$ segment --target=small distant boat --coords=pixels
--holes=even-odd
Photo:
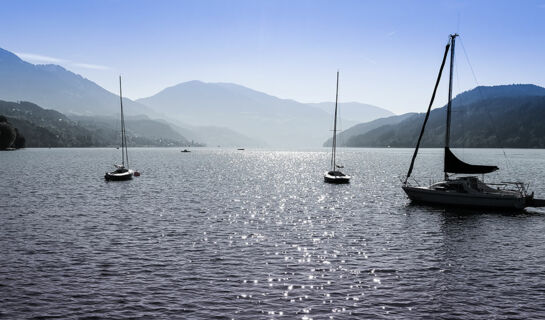
[[[237,150],[239,151],[243,151],[246,149],[242,148],[238,148]]]
[[[121,165],[118,164],[114,165],[116,168],[116,170],[110,172],[106,172],[104,177],[108,181],[121,181],[128,180],[132,179],[134,172],[133,170],[129,169],[129,164],[128,151],[126,137],[124,117],[122,99],[121,80],[121,76],[119,77],[120,91],[120,97],[121,119],[121,139],[122,161]]]
[[[185,149],[180,152],[186,153],[191,152],[190,150],[189,150]]]
[[[345,168],[341,165],[337,165],[336,160],[336,142],[337,122],[338,100],[338,91],[339,75],[339,71],[337,71],[336,99],[335,103],[334,126],[332,144],[331,170],[326,172],[324,175],[324,181],[329,183],[333,183],[340,184],[349,183],[351,177],[343,173],[339,169]]]
[[[448,174],[486,174],[498,170],[498,166],[488,165],[473,165],[460,160],[451,150],[449,145],[450,141],[451,112],[453,67],[455,39],[458,35],[454,33],[447,44],[439,73],[429,106],[420,133],[407,175],[403,183],[402,188],[410,199],[414,202],[445,206],[491,208],[508,209],[522,209],[526,207],[538,207],[545,206],[545,200],[534,199],[534,193],[528,194],[524,183],[518,182],[504,182],[496,184],[486,183],[473,176],[452,177]],[[431,109],[449,51],[450,48],[450,72],[446,124],[446,133],[444,151],[444,180],[427,186],[412,185],[407,181],[411,175],[420,144]]]

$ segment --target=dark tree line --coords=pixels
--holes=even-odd
[[[529,96],[527,97],[505,97],[486,99],[463,105],[453,106],[451,130],[451,147],[482,148],[545,148],[545,127],[542,122],[545,117],[545,96]],[[348,138],[345,145],[351,147],[414,147],[424,119],[424,114],[417,114],[397,124],[381,126],[360,135],[356,135]],[[446,107],[432,110],[422,142],[422,147],[443,147],[446,129]]]
[[[25,147],[25,138],[19,133],[18,129],[14,127],[11,123],[9,123],[6,117],[0,114],[0,150],[4,150],[12,148],[17,149]]]
[[[0,149],[24,147],[32,148],[63,147],[111,147],[119,145],[120,137],[120,131],[116,125],[118,120],[112,121],[108,118],[79,117],[77,122],[56,111],[44,109],[35,104],[28,102],[10,102],[0,100],[0,113],[3,117],[2,130],[0,134],[2,141]],[[186,146],[190,143],[182,136],[169,127],[158,122],[143,119],[141,120],[129,120],[132,129],[127,132],[128,146]],[[24,138],[20,135],[14,129],[24,133]],[[15,140],[12,139],[15,131]]]

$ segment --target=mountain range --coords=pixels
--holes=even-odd
[[[452,101],[451,140],[451,147],[496,147],[519,148],[545,148],[545,127],[542,122],[545,117],[545,88],[533,85],[518,84],[485,87],[481,86],[460,94]],[[410,114],[378,120],[357,126],[373,129],[358,131],[353,128],[344,132],[343,145],[349,147],[414,147],[426,114]],[[446,120],[446,106],[431,111],[422,142],[422,147],[444,147]],[[372,127],[373,123],[386,121],[378,126]]]
[[[232,83],[207,83],[199,81],[190,81],[167,88],[152,96],[134,101],[124,97],[127,125],[132,143],[140,145],[195,145],[251,147],[267,146],[308,147],[330,144],[330,131],[333,125],[333,102],[303,103],[288,99],[282,99]],[[0,97],[11,109],[2,109],[12,124],[34,132],[22,134],[27,138],[27,146],[35,146],[39,143],[32,139],[51,137],[46,144],[54,146],[94,146],[115,144],[118,133],[119,95],[106,90],[95,83],[57,65],[35,65],[24,61],[11,52],[0,49]],[[460,94],[453,100],[452,141],[454,145],[469,147],[545,147],[540,120],[544,118],[545,87],[519,84],[476,88]],[[388,110],[360,103],[340,103],[340,122],[347,130],[339,134],[339,145],[354,147],[413,147],[425,114],[392,115]],[[424,147],[443,146],[445,107],[432,110],[423,143]],[[30,105],[47,111],[49,118],[39,119],[28,113]],[[43,114],[38,109],[34,109],[35,114]]]
[[[158,112],[172,117],[177,120],[195,125],[208,126],[223,126],[227,127],[264,142],[270,146],[318,146],[330,134],[329,130],[332,126],[333,119],[330,114],[318,108],[292,100],[279,98],[235,84],[227,83],[206,83],[199,81],[190,81],[167,88],[153,96],[136,101],[148,106]],[[350,125],[356,123],[347,121]]]
[[[10,52],[0,48],[0,99],[8,101],[29,101],[48,109],[52,109],[66,114],[87,115],[119,115],[119,96],[104,89],[93,82],[65,69],[61,66],[52,64],[42,65],[35,65],[24,61],[14,54]],[[125,98],[123,102],[128,114],[142,114],[153,115],[153,111],[147,107]]]
[[[35,104],[28,102],[12,102],[0,100],[0,114],[6,117],[10,123],[22,133],[25,138],[27,147],[101,147],[118,146],[120,139],[120,126],[119,119],[107,117],[98,117],[78,116],[74,118],[70,118],[58,111],[45,109]],[[170,127],[159,122],[151,120],[144,116],[128,116],[126,120],[127,130],[127,141],[130,146],[185,146],[193,144]]]
[[[381,118],[371,121],[357,124],[337,134],[337,144],[340,146],[347,146],[347,142],[355,136],[363,135],[368,132],[372,130],[383,126],[390,125],[395,125],[401,122],[406,119],[411,117],[417,113],[408,113],[401,115],[395,115],[383,118]],[[330,147],[332,143],[332,138],[329,138],[322,146]]]
[[[329,135],[333,120],[331,114],[333,106],[329,103],[314,105],[276,97],[238,85],[229,83],[206,83],[198,81],[190,81],[165,89],[153,96],[135,101],[127,98],[123,99],[126,115],[145,115],[151,120],[166,120],[169,126],[187,139],[202,142],[212,146],[319,146]],[[58,111],[70,118],[87,117],[119,117],[119,96],[106,90],[95,83],[57,65],[35,65],[24,61],[15,54],[0,48],[0,99],[7,101],[29,101],[44,108]],[[350,111],[353,117],[342,122],[347,126],[382,115],[376,107],[362,104],[349,104],[346,110],[362,109],[355,112]]]
[[[351,122],[360,123],[365,123],[377,119],[393,116],[394,114],[393,112],[377,106],[355,102],[344,102],[338,104],[339,114],[340,117],[347,120]],[[331,115],[335,114],[334,113],[335,102],[322,102],[320,103],[306,103],[309,105],[320,109],[326,112]]]

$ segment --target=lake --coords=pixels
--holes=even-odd
[[[120,157],[120,150],[111,149],[30,149],[0,153],[0,318],[13,319],[75,318],[88,319],[388,319],[528,319],[545,318],[545,210],[529,209],[523,212],[484,212],[411,205],[401,188],[400,176],[406,175],[413,149],[352,149],[340,151],[340,161],[352,178],[350,185],[332,185],[323,183],[323,173],[329,168],[329,149],[289,150],[244,150],[193,148],[190,154],[175,148],[130,148],[131,167],[143,174],[127,182],[105,182],[103,176]],[[457,149],[453,151],[464,161],[499,165],[500,171],[487,176],[486,181],[525,181],[539,198],[545,198],[545,150]],[[412,175],[423,184],[442,178],[442,149],[422,149]]]

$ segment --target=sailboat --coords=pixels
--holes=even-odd
[[[345,183],[349,183],[351,177],[343,173],[339,170],[345,167],[336,164],[336,140],[337,124],[338,102],[338,93],[339,75],[339,71],[337,71],[336,99],[335,103],[334,124],[332,143],[331,170],[326,172],[324,175],[324,181],[330,183],[339,183],[337,184]]]
[[[109,181],[120,181],[133,179],[134,171],[129,168],[129,162],[127,144],[125,126],[124,118],[122,97],[121,80],[121,76],[119,77],[120,93],[121,122],[121,142],[122,160],[121,164],[115,164],[116,170],[110,172],[106,172],[105,179]]]
[[[486,208],[521,209],[528,207],[545,206],[545,200],[534,199],[534,193],[528,194],[524,183],[518,182],[504,182],[496,184],[488,184],[482,181],[476,176],[466,176],[454,177],[448,174],[467,174],[471,175],[491,173],[499,169],[496,165],[473,165],[460,160],[450,149],[450,137],[453,67],[455,40],[458,34],[452,34],[446,47],[439,73],[432,96],[416,146],[406,178],[403,183],[402,188],[412,201],[437,205],[456,206],[464,206]],[[450,70],[444,153],[444,180],[427,186],[413,186],[408,181],[411,174],[429,116],[449,50],[450,50]]]

